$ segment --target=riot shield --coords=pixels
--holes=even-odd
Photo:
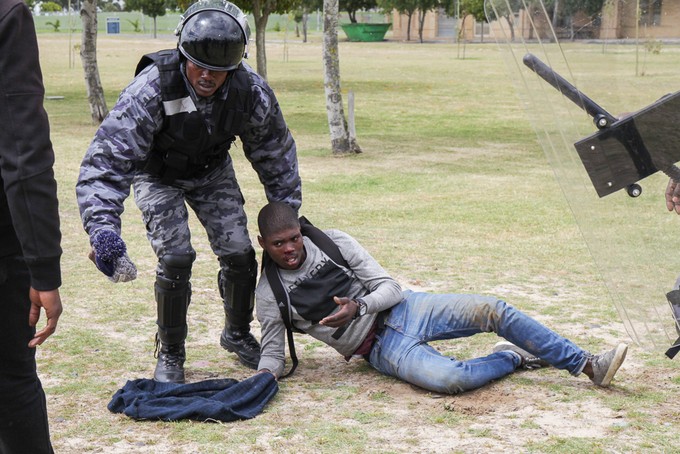
[[[680,293],[673,292],[680,270],[680,253],[673,241],[680,232],[680,217],[666,209],[664,194],[670,175],[680,182],[680,172],[675,164],[680,158],[680,32],[680,26],[656,26],[654,21],[664,21],[662,11],[650,11],[646,17],[637,9],[636,2],[617,0],[605,1],[602,10],[594,13],[583,11],[564,13],[572,3],[549,0],[485,0],[485,9],[490,28],[517,88],[517,92],[592,256],[630,337],[638,345],[663,352],[677,341]],[[664,30],[679,35],[666,38]],[[650,21],[647,27],[640,27],[643,20]]]

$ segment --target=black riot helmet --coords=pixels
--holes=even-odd
[[[178,46],[179,51],[189,60],[197,65],[210,70],[223,71],[233,70],[238,66],[243,58],[247,58],[247,48],[250,31],[245,14],[232,3],[222,0],[199,0],[187,9],[185,13],[181,18],[175,33],[179,35]]]

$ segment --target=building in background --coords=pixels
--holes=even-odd
[[[556,16],[552,25],[558,38],[563,40],[574,39],[680,39],[680,0],[639,0],[639,23],[637,19],[638,0],[615,0],[606,2],[600,13],[593,16],[581,12],[565,17]],[[472,15],[459,19],[448,15],[441,9],[426,12],[423,28],[423,41],[455,41],[459,38],[471,42],[494,41],[489,36],[496,24],[476,21]],[[521,9],[519,14],[507,19],[512,21],[515,35],[527,39],[535,39],[536,30],[544,30],[542,38],[551,36],[551,23],[529,25],[530,13]],[[408,17],[393,10],[391,40],[407,41]],[[418,41],[418,10],[412,16],[410,27],[410,41]]]

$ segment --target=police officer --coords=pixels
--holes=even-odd
[[[177,48],[145,55],[138,64],[135,78],[121,94],[115,106],[101,124],[83,160],[76,189],[83,224],[92,245],[91,257],[98,269],[116,283],[135,279],[137,273],[120,236],[123,204],[133,186],[136,204],[141,211],[149,240],[158,260],[154,290],[157,307],[157,362],[154,377],[157,381],[183,383],[188,310],[191,294],[190,279],[195,253],[190,241],[187,204],[194,212],[207,232],[211,248],[219,260],[218,284],[225,312],[225,326],[220,339],[222,347],[237,354],[242,363],[254,369],[259,362],[260,346],[250,331],[253,309],[257,263],[248,232],[243,199],[228,151],[238,135],[246,156],[262,182],[268,200],[285,202],[297,210],[301,204],[301,190],[295,142],[286,124],[273,91],[263,79],[241,60],[247,55],[249,32],[246,16],[234,5],[226,1],[200,0],[185,11],[176,32],[179,36]]]

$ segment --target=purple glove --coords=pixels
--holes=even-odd
[[[137,274],[137,270],[127,254],[125,242],[114,232],[109,230],[102,230],[97,232],[92,236],[91,241],[94,254],[93,260],[98,269],[110,279],[113,283],[130,281],[135,279]]]

